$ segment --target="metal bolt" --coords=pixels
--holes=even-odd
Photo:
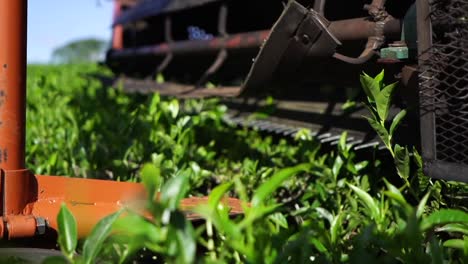
[[[307,34],[303,34],[301,37],[301,40],[304,45],[308,45],[310,42],[310,38]]]
[[[47,225],[48,227],[47,220],[41,217],[36,217],[36,234],[38,235],[42,235],[46,233]]]

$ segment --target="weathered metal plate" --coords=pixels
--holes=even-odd
[[[326,20],[295,1],[290,1],[276,23],[273,27],[267,40],[263,45],[252,66],[243,86],[242,95],[257,95],[270,89],[288,88],[295,79],[296,74],[303,62],[309,58],[318,59],[326,58],[332,56],[339,42],[327,29],[328,25]]]

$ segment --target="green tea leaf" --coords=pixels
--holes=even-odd
[[[340,230],[342,229],[343,219],[343,215],[341,211],[338,215],[336,215],[331,223],[330,228],[330,237],[332,244],[335,244],[338,240],[340,237]]]
[[[164,74],[158,73],[156,77],[156,82],[157,84],[161,84],[165,82],[165,79],[163,75]]]
[[[337,178],[340,171],[342,167],[344,162],[342,158],[339,156],[337,156],[333,165],[332,172],[335,179]]]
[[[430,249],[430,254],[432,258],[432,264],[443,264],[444,262],[443,252],[442,247],[439,240],[434,237],[432,237],[430,241],[429,247]]]
[[[378,220],[380,217],[380,209],[377,204],[371,196],[366,192],[358,187],[351,184],[347,184],[357,195],[361,200],[364,205],[366,206],[370,213],[370,215],[374,220]]]
[[[433,212],[432,214],[422,220],[421,224],[421,228],[423,231],[431,228],[438,225],[443,225],[453,223],[459,223],[468,224],[468,213],[464,212],[460,210],[452,209],[441,209],[441,210]]]
[[[409,153],[407,149],[407,148],[401,146],[397,144],[396,144],[394,148],[395,159],[395,163],[397,170],[399,176],[404,179],[408,179],[410,175],[410,160]]]
[[[178,254],[177,259],[179,260],[178,263],[193,263],[195,259],[196,249],[195,232],[190,222],[185,218],[183,214],[176,210],[171,217],[171,228],[176,234],[175,239],[178,249]],[[169,240],[173,240],[173,237],[169,236]]]
[[[225,183],[223,184],[218,186],[211,192],[209,196],[208,201],[209,204],[212,209],[216,209],[220,201],[228,191],[232,188],[233,184],[234,183]]]
[[[268,180],[261,185],[256,191],[252,199],[252,203],[253,207],[257,206],[265,202],[265,201],[276,189],[280,187],[281,184],[289,178],[297,174],[297,173],[309,170],[311,165],[309,164],[302,164],[297,166],[280,170]]]
[[[281,213],[276,213],[274,214],[273,214],[268,217],[269,219],[280,227],[287,229],[289,225],[288,226],[288,222],[285,216]]]
[[[122,212],[123,211],[119,211],[106,217],[99,221],[94,227],[84,243],[83,248],[83,254],[82,252],[84,263],[87,264],[95,263],[97,262],[96,258],[100,252],[103,246],[105,241],[109,235],[112,229],[114,222],[118,219]]]
[[[421,200],[418,205],[417,208],[416,212],[416,216],[419,220],[423,215],[424,211],[428,200],[430,196],[430,192],[428,192]]]
[[[232,239],[239,239],[242,235],[240,230],[239,225],[230,219],[228,207],[226,210],[221,210],[215,211],[211,209],[208,205],[204,204],[197,206],[192,210],[205,219],[211,221],[215,225],[219,232],[228,236]]]
[[[468,236],[468,224],[462,224],[457,223],[453,224],[448,224],[443,226],[436,229],[437,232],[447,232],[456,233],[460,233],[464,235]]]
[[[383,87],[383,80],[385,75],[385,71],[383,69],[374,79],[377,84],[378,82],[379,88],[379,89]]]
[[[379,83],[376,80],[365,73],[363,73],[360,77],[360,79],[361,85],[365,92],[368,98],[369,102],[375,102],[377,96],[380,91]]]
[[[375,100],[376,100],[376,105],[378,114],[381,120],[381,121],[385,121],[387,119],[390,106],[395,87],[396,87],[397,83],[393,83],[383,88],[378,94]]]
[[[387,129],[380,123],[373,119],[369,118],[367,118],[367,119],[369,123],[379,136],[386,146],[390,146],[389,134],[388,133]]]
[[[58,242],[62,250],[66,255],[71,256],[73,255],[77,245],[77,225],[76,220],[72,213],[68,209],[65,203],[63,203],[57,217],[58,231],[59,235],[58,238]]]
[[[168,109],[170,113],[172,118],[174,119],[178,116],[179,112],[179,102],[177,100],[173,100],[169,103],[168,108]]]
[[[129,213],[129,214],[115,220],[113,227],[117,234],[127,236],[131,238],[137,242],[141,246],[139,247],[144,247],[144,244],[147,243],[156,244],[163,241],[164,239],[159,228],[152,223],[147,219],[141,216],[134,213]]]
[[[176,210],[180,202],[185,196],[188,190],[189,177],[184,171],[178,175],[167,182],[162,188],[160,196],[160,202],[165,205],[167,209],[172,210]]]
[[[468,243],[468,239],[463,240],[461,239],[450,239],[446,241],[443,244],[444,247],[448,247],[457,249],[464,250]]]
[[[140,173],[142,180],[142,182],[146,189],[150,200],[154,200],[156,195],[156,193],[160,185],[161,173],[160,168],[152,164],[145,164],[142,169]]]
[[[348,153],[347,148],[347,133],[346,131],[342,133],[339,141],[338,148],[341,154],[343,154],[346,158]]]
[[[318,240],[319,239],[314,238],[310,238],[310,241],[319,252],[324,253],[328,251],[328,250],[323,244],[323,243]]]
[[[398,188],[391,184],[385,179],[384,180],[388,190],[387,192],[384,192],[390,197],[395,200],[403,206],[409,206],[409,205],[404,197]]]
[[[390,130],[389,132],[392,137],[395,131],[398,127],[403,119],[406,115],[407,114],[407,110],[403,110],[399,112],[394,118],[391,125]]]
[[[334,216],[327,210],[325,208],[317,207],[316,210],[322,218],[323,218],[327,219],[330,224],[333,222]]]

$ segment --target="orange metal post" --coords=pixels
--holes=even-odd
[[[112,49],[116,50],[120,50],[123,49],[123,26],[121,25],[113,25],[112,45]],[[122,4],[118,1],[114,1],[114,22],[116,19],[121,13]]]
[[[145,190],[141,184],[46,176],[38,176],[25,169],[25,149],[26,53],[27,13],[27,0],[0,0],[0,214],[0,239],[5,238],[9,239],[33,236],[57,229],[56,218],[62,203],[66,203],[77,219],[80,238],[85,236],[98,221],[109,214],[125,207],[130,207],[144,213]],[[187,210],[200,203],[206,203],[206,198],[190,198],[182,201],[181,208]],[[238,200],[228,198],[226,202],[232,209],[231,213],[240,213],[242,209]],[[121,38],[116,37],[121,33],[114,32],[114,48],[118,48],[122,45]],[[187,214],[188,219],[194,219],[198,216]]]
[[[25,128],[26,62],[26,44],[27,22],[27,0],[0,0],[0,168],[7,170],[19,170],[25,168]]]

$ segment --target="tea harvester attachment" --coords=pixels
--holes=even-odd
[[[273,115],[275,123],[260,121],[247,125],[288,135],[298,130],[287,125],[300,119],[301,125],[310,129],[320,141],[336,143],[340,133],[345,130],[353,136],[358,148],[380,145],[362,115],[363,106],[343,110],[349,97],[358,98],[360,91],[359,76],[363,71],[373,76],[385,68],[387,84],[398,78],[400,83],[390,119],[402,108],[410,108],[406,123],[399,130],[405,130],[399,142],[419,148],[425,163],[425,173],[431,177],[468,182],[468,63],[467,22],[468,4],[467,0],[412,0],[408,1],[366,0],[351,1],[331,0],[293,0],[289,1],[273,0],[175,0],[168,1],[147,0],[116,0],[113,41],[113,46],[108,52],[106,62],[116,73],[126,76],[120,80],[126,91],[144,93],[156,92],[181,98],[218,96],[223,97],[228,106],[235,108],[237,116],[245,114],[266,96],[273,96],[278,102],[278,109]],[[208,80],[217,85],[214,89],[204,88]],[[155,78],[162,74],[165,82],[154,82]],[[235,123],[248,124],[236,117]]]
[[[48,237],[55,237],[57,232],[57,217],[61,204],[65,203],[72,212],[77,220],[79,237],[85,237],[100,219],[134,202],[147,199],[143,185],[131,183],[39,175],[25,167],[25,157],[26,69],[27,0],[0,0],[0,214],[0,243],[17,239],[37,241],[43,246],[42,240]],[[188,209],[198,204],[205,202],[205,198],[190,198],[182,201],[181,209]],[[45,255],[43,251],[30,249],[26,250],[17,249],[0,251],[2,255],[13,252],[22,253],[28,252],[36,256]],[[240,212],[240,204],[235,199],[227,199],[233,213]],[[197,219],[196,215],[188,214],[188,219]]]

